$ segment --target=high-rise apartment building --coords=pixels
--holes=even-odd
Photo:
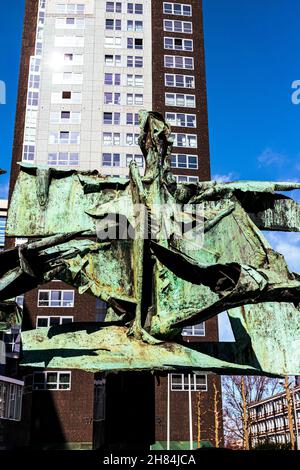
[[[7,211],[8,203],[7,199],[0,199],[0,250],[2,250],[4,249],[5,241],[5,231],[7,215]]]
[[[105,175],[127,176],[130,161],[134,159],[143,171],[144,162],[137,140],[139,132],[138,110],[145,109],[161,112],[172,127],[174,142],[172,165],[179,183],[210,179],[207,112],[201,0],[190,0],[166,2],[155,0],[106,1],[102,0],[26,0],[24,26],[10,191],[12,191],[18,172],[18,162],[64,168],[72,167],[88,170],[96,169]],[[85,372],[61,370],[27,371],[23,410],[27,410],[22,429],[27,425],[26,446],[87,448],[104,442],[116,447],[125,440],[134,446],[147,428],[149,432],[145,440],[166,448],[178,441],[197,441],[199,393],[205,410],[201,416],[204,441],[214,444],[213,383],[220,387],[219,377],[202,374],[178,374],[161,377],[160,384],[154,384],[153,377],[147,374],[121,374],[117,376],[97,377]],[[102,321],[105,315],[105,303],[76,291],[60,281],[52,281],[25,295],[24,304],[24,328],[36,328],[75,321]],[[204,324],[183,331],[188,340],[218,340],[217,319],[212,319]],[[23,243],[24,239],[8,239],[7,246]],[[148,397],[148,413],[145,412],[145,401]],[[148,426],[154,414],[153,426]]]

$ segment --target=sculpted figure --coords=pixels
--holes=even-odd
[[[300,375],[300,319],[298,307],[300,298],[300,275],[289,271],[283,256],[273,250],[260,230],[300,231],[300,206],[290,198],[280,193],[300,188],[300,183],[241,181],[223,184],[211,181],[178,185],[171,171],[171,157],[172,143],[170,127],[159,113],[142,110],[140,114],[141,132],[139,142],[145,161],[145,176],[141,175],[135,162],[130,163],[130,180],[104,177],[98,172],[60,171],[22,165],[11,202],[7,227],[8,235],[41,238],[9,254],[0,254],[4,262],[1,273],[0,297],[3,301],[53,278],[62,279],[82,292],[89,293],[107,302],[110,307],[109,321],[103,323],[75,324],[23,332],[23,365],[55,367],[74,367],[88,370],[195,369],[235,373]],[[184,326],[197,324],[218,314],[227,309],[236,340],[232,343],[184,343],[180,332]],[[180,237],[178,227],[185,228]]]

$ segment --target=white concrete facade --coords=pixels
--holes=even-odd
[[[102,174],[121,176],[128,176],[128,165],[131,155],[141,156],[141,151],[134,141],[134,137],[140,132],[134,117],[140,109],[152,109],[152,45],[151,0],[132,2],[143,4],[143,14],[127,13],[127,2],[107,2],[103,0],[40,0],[39,14],[35,56],[31,60],[24,140],[23,161],[41,165],[75,166],[87,170],[98,169]],[[133,44],[133,48],[128,48],[128,41]],[[114,123],[109,124],[111,116]],[[138,158],[139,164],[143,160]]]

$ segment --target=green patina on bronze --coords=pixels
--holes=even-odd
[[[139,141],[146,163],[145,177],[141,177],[136,164],[131,162],[129,180],[103,177],[100,173],[37,167],[22,164],[10,206],[6,233],[11,236],[44,238],[0,254],[2,261],[0,272],[0,300],[5,300],[54,278],[63,280],[78,289],[80,293],[89,293],[107,302],[110,306],[109,323],[91,325],[73,324],[70,331],[59,327],[23,332],[23,366],[72,367],[88,370],[190,369],[211,370],[223,373],[244,373],[300,375],[300,316],[298,306],[300,298],[300,275],[289,271],[283,256],[273,250],[260,230],[300,231],[300,207],[295,201],[277,192],[300,189],[300,183],[243,181],[223,184],[212,181],[199,183],[177,184],[172,174],[170,161],[172,146],[169,127],[160,114],[140,111],[141,132]],[[228,311],[236,343],[183,343],[180,333],[184,326],[193,325],[211,318],[224,310]],[[164,233],[157,230],[159,223],[154,207],[164,207]],[[122,240],[125,228],[132,233],[143,233],[149,236]],[[177,237],[178,226],[188,227],[189,237]],[[97,242],[85,238],[97,235]],[[186,211],[186,204],[195,211]],[[141,206],[146,214],[141,218]]]

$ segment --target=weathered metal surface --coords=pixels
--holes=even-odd
[[[15,326],[21,326],[22,322],[22,308],[13,300],[8,301],[4,302],[0,302],[0,331],[5,331]]]
[[[300,183],[247,181],[222,184],[214,182],[178,185],[171,172],[170,159],[172,144],[169,127],[158,113],[141,112],[140,146],[146,161],[146,174],[141,178],[134,162],[130,164],[130,180],[119,180],[103,177],[96,172],[59,171],[53,169],[22,166],[10,206],[7,229],[9,235],[22,236],[67,236],[69,241],[59,238],[50,246],[46,245],[33,256],[28,247],[15,256],[9,269],[0,274],[3,279],[3,289],[0,282],[0,299],[20,287],[20,272],[35,282],[43,282],[55,276],[78,288],[80,293],[88,292],[108,302],[124,328],[116,331],[125,338],[117,341],[124,358],[122,363],[107,351],[94,357],[88,354],[76,357],[75,367],[106,370],[147,367],[153,369],[162,367],[162,363],[156,355],[169,355],[170,344],[164,342],[172,340],[173,364],[195,368],[195,348],[209,356],[197,356],[198,368],[207,368],[207,359],[214,369],[218,358],[218,367],[232,373],[234,367],[252,369],[264,373],[300,375],[300,360],[297,348],[300,337],[298,304],[300,299],[300,278],[298,274],[289,272],[283,256],[275,252],[258,229],[298,231],[300,226],[300,206],[290,199],[275,192],[300,189]],[[227,309],[237,340],[235,344],[205,344],[184,346],[192,351],[189,361],[182,351],[180,333],[183,326],[197,324]],[[37,365],[44,361],[47,332],[40,333],[41,343],[37,340],[37,331],[25,332],[23,340],[24,364]],[[135,232],[148,236],[120,239],[120,228],[124,221]],[[58,345],[70,344],[71,332],[51,338],[51,348]],[[110,334],[114,335],[116,326],[111,325],[94,337],[105,345]],[[83,239],[72,240],[78,231],[82,235],[98,233],[98,243]],[[55,359],[55,353],[50,363],[52,367],[66,367],[65,357]],[[177,237],[177,227],[188,227],[190,237]],[[163,225],[153,209],[163,207]],[[77,334],[78,345],[85,340],[82,332]],[[184,206],[187,202],[194,211],[187,213]],[[129,344],[137,351],[135,355],[126,349]],[[150,360],[141,357],[142,351],[147,351]],[[199,220],[204,237],[199,238]],[[147,217],[140,217],[141,205]],[[195,209],[203,207],[201,216]],[[110,230],[110,241],[104,239]],[[27,282],[25,290],[34,285]],[[162,224],[165,231],[156,230]]]
[[[204,370],[226,373],[230,370],[239,373],[255,375],[260,372],[249,366],[240,366],[220,360],[182,345],[171,342],[153,345],[127,335],[127,328],[115,326],[100,327],[98,322],[87,324],[76,324],[59,327],[42,328],[22,333],[22,340],[26,347],[26,351],[22,363],[25,366],[56,368],[78,368],[93,372],[97,371],[156,370],[174,371],[183,369]]]

